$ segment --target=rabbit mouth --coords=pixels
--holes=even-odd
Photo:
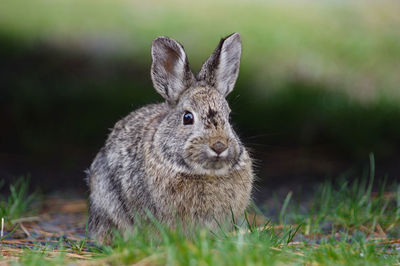
[[[223,151],[216,152],[207,145],[197,145],[189,147],[186,151],[184,161],[191,166],[192,172],[193,170],[199,174],[209,174],[220,175],[227,174],[232,167],[235,163],[237,154],[235,147],[231,145]]]

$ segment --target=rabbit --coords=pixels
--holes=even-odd
[[[233,89],[239,72],[241,52],[241,37],[237,32],[222,39],[215,50],[205,62],[196,77],[191,70],[183,46],[171,38],[161,36],[153,40],[151,51],[152,58],[151,77],[155,89],[164,98],[165,102],[147,105],[131,113],[115,124],[105,144],[98,153],[88,171],[88,181],[90,190],[88,230],[90,234],[100,242],[107,242],[112,231],[116,230],[123,233],[133,229],[137,215],[145,218],[149,212],[161,223],[171,228],[176,226],[177,218],[211,229],[216,229],[221,221],[226,221],[233,216],[241,216],[250,201],[254,177],[251,157],[232,128],[229,118],[231,110],[225,98]]]

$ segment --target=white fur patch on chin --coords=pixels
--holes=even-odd
[[[208,169],[204,168],[199,165],[195,168],[194,172],[199,175],[208,175],[223,176],[229,174],[231,167],[230,167],[227,165],[219,169]]]

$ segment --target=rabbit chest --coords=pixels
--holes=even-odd
[[[233,213],[237,217],[241,216],[244,210],[249,203],[252,185],[252,175],[250,165],[244,165],[243,168],[225,176],[205,175],[200,175],[196,176],[169,172],[166,168],[158,176],[148,176],[148,185],[152,192],[153,201],[156,206],[156,211],[158,218],[164,221],[173,223],[176,215],[182,218],[202,223],[213,223],[216,218],[218,220],[231,215]]]

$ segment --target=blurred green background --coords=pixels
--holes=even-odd
[[[184,45],[194,72],[198,71],[202,63],[216,47],[220,38],[237,31],[242,35],[243,49],[240,75],[234,91],[229,97],[236,129],[256,160],[259,185],[300,184],[321,180],[363,165],[372,151],[376,156],[378,173],[397,178],[400,168],[400,1],[260,1],[190,1],[84,0],[3,0],[0,5],[0,177],[8,181],[19,175],[30,173],[33,181],[46,190],[72,187],[85,192],[84,173],[115,122],[137,107],[162,100],[152,87],[149,70],[151,63],[150,49],[152,39],[160,35],[172,37]]]

